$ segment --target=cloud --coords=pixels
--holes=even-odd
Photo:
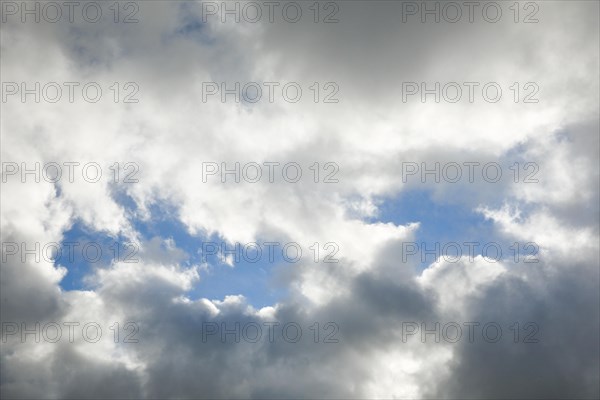
[[[598,383],[598,68],[597,3],[540,3],[539,24],[514,24],[510,9],[500,23],[421,24],[416,20],[402,24],[402,2],[340,2],[339,24],[313,23],[311,11],[298,23],[221,23],[214,19],[202,22],[202,3],[139,2],[139,23],[22,23],[16,18],[2,24],[2,82],[61,82],[98,82],[104,95],[96,104],[84,100],[79,86],[74,102],[21,101],[17,95],[2,103],[2,160],[20,166],[13,176],[3,168],[1,223],[3,247],[1,306],[4,336],[10,324],[47,327],[55,322],[63,326],[63,340],[56,344],[11,333],[2,345],[0,391],[5,398],[201,398],[437,398],[598,397]],[[416,241],[423,229],[417,219],[399,222],[381,219],[381,204],[395,204],[401,195],[422,189],[434,204],[455,204],[490,222],[494,235],[507,243],[538,243],[540,263],[490,262],[480,257],[450,263],[440,259],[425,266],[403,260],[403,242]],[[191,243],[213,237],[228,242],[278,241],[299,243],[305,257],[296,264],[275,266],[273,281],[285,294],[264,308],[232,289],[216,299],[194,290],[214,265],[197,263],[191,250],[167,225],[148,231],[139,226],[160,220],[157,210],[165,207]],[[4,243],[61,243],[76,222],[99,238],[122,238],[140,245],[139,263],[116,261],[88,270],[86,290],[63,290],[61,280],[72,271],[57,263],[9,254]],[[402,163],[498,162],[505,174],[499,183],[402,180]],[[475,102],[420,101],[418,94],[403,102],[402,82],[459,82],[497,82],[504,90],[500,101],[492,104],[479,96]],[[274,102],[203,100],[203,82],[277,83]],[[472,322],[500,324],[503,340],[493,344],[478,332],[474,341],[422,338],[423,325],[430,330],[436,322],[443,326]],[[204,183],[202,172],[206,162],[220,165],[279,162],[271,183],[265,166],[259,183],[222,181],[219,174]],[[79,162],[73,180],[21,182],[21,163]],[[337,263],[313,262],[314,246],[332,242],[338,246]],[[513,182],[514,161],[523,175],[527,161],[537,165],[536,183]],[[263,334],[257,343],[222,332],[238,325],[249,332],[259,326]],[[281,88],[291,81],[301,86],[304,95],[298,103],[283,101]],[[302,166],[302,180],[292,184],[281,175],[282,166],[290,161]],[[81,327],[92,321],[104,332],[97,342],[86,340]],[[103,175],[93,184],[81,170],[90,161],[100,165]],[[339,103],[314,102],[316,81],[322,97],[337,87]],[[538,103],[522,103],[527,82],[539,86]],[[303,330],[297,342],[291,339],[280,330],[293,322]],[[79,321],[74,342],[66,341],[68,321]],[[323,182],[335,162],[337,183]],[[522,342],[537,325],[537,343]],[[138,103],[122,102],[133,87]],[[516,81],[521,91],[516,103],[510,88]],[[125,182],[132,170],[137,183]],[[512,339],[518,322],[518,344]]]

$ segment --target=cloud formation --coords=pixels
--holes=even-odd
[[[53,87],[36,95],[9,94],[2,103],[2,233],[0,391],[3,398],[590,398],[599,396],[599,157],[598,4],[593,2],[538,2],[537,24],[516,23],[506,2],[500,22],[476,21],[422,23],[417,14],[403,22],[406,2],[335,2],[337,23],[315,23],[310,3],[298,2],[304,13],[297,24],[275,13],[275,22],[220,21],[219,15],[206,15],[208,2],[135,2],[137,23],[115,23],[108,3],[102,3],[103,20],[92,24],[76,13],[74,22],[23,22],[3,5],[1,37],[3,95],[25,81],[27,89],[57,81],[64,92],[59,102],[49,102]],[[210,298],[194,288],[224,266],[195,257],[207,237],[228,243],[297,242],[305,256],[296,263],[277,262],[271,273],[273,285],[284,290],[277,302],[261,308],[243,293],[226,290],[220,298]],[[382,216],[385,207],[417,215],[402,200],[402,194],[424,191],[439,212],[450,203],[492,227],[489,238],[457,216],[456,224],[475,240],[499,243],[505,251],[499,262],[464,254],[451,262],[441,257],[405,261],[406,243],[427,242],[421,220],[396,221]],[[61,286],[70,266],[12,252],[5,244],[65,243],[77,223],[98,238],[124,239],[139,246],[138,262],[97,263],[86,272],[86,287],[68,290]],[[498,182],[488,182],[477,168],[473,183],[465,178],[456,183],[404,174],[408,162],[429,167],[451,163],[499,163],[504,175]],[[236,163],[279,163],[271,183],[265,166],[260,182],[234,181],[232,175],[203,177],[208,162],[233,169]],[[228,89],[254,81],[264,90],[260,102],[206,95],[206,82],[226,83]],[[426,82],[429,89],[454,81],[464,92],[457,103],[418,94],[405,98],[408,82]],[[36,164],[61,164],[63,175],[56,183],[22,173]],[[184,232],[166,229],[150,234],[141,226],[158,221],[157,208],[170,210],[166,218],[179,224]],[[537,263],[515,262],[510,245],[538,244]],[[303,178],[293,184],[280,175],[284,163],[300,164]],[[499,102],[486,101],[482,87],[491,81],[503,89]],[[99,102],[87,101],[82,87],[92,81],[103,89]],[[290,82],[302,88],[302,99],[290,103],[281,89]],[[83,167],[91,161],[101,166],[102,176],[92,184]],[[335,263],[322,262],[330,241],[339,246]],[[528,162],[536,163],[535,183],[524,182]],[[334,162],[336,183],[322,182]],[[65,162],[78,162],[71,183]],[[522,102],[537,86],[537,103]],[[468,82],[477,82],[472,103],[468,98]],[[73,101],[68,101],[68,82],[76,82]],[[55,324],[61,326],[62,338],[53,344]],[[315,242],[321,253],[319,263],[312,260]],[[120,3],[120,19],[133,10]],[[273,82],[274,102],[268,102],[269,82]],[[320,19],[335,9],[321,8]]]

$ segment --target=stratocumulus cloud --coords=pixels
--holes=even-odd
[[[160,1],[1,2],[1,239],[2,243],[0,393],[5,398],[599,398],[599,294],[599,5],[595,1],[440,2],[434,1],[228,2]]]

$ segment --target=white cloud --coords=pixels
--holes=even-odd
[[[542,376],[541,382],[517,380],[522,393],[539,397],[547,394],[541,386],[560,381],[557,396],[598,395],[598,384],[587,376],[597,369],[597,344],[578,331],[579,345],[570,349],[568,324],[576,322],[596,333],[598,246],[598,70],[597,3],[542,3],[539,24],[519,25],[507,19],[499,24],[401,24],[401,3],[344,2],[339,24],[315,24],[309,19],[295,24],[209,24],[186,36],[176,32],[201,9],[198,3],[141,2],[139,24],[2,24],[2,82],[98,82],[105,91],[101,102],[22,103],[14,99],[2,104],[2,160],[18,162],[99,162],[104,173],[100,182],[20,183],[20,176],[10,176],[2,186],[2,241],[59,242],[76,221],[98,235],[123,236],[142,245],[139,264],[116,263],[94,270],[87,279],[94,285],[91,291],[62,291],[59,285],[65,270],[50,263],[13,260],[2,264],[2,321],[94,320],[106,327],[115,322],[136,321],[140,344],[114,343],[108,335],[100,343],[34,344],[11,342],[2,346],[2,395],[8,397],[78,397],[100,395],[107,397],[466,397],[512,396],[511,377],[493,376],[494,366],[485,363],[488,347],[400,341],[401,321],[497,318],[497,313],[547,322],[542,339],[554,345],[530,358],[522,378]],[[381,201],[422,186],[402,182],[401,162],[511,161],[511,157],[538,163],[540,184],[426,184],[434,201],[458,203],[494,222],[494,231],[510,241],[534,241],[540,245],[541,263],[528,269],[519,265],[437,261],[421,272],[416,265],[401,263],[401,244],[419,234],[419,222],[405,226],[374,221]],[[299,262],[282,280],[290,294],[279,302],[257,310],[240,293],[230,293],[221,300],[189,297],[207,265],[184,265],[186,255],[165,231],[157,238],[146,238],[134,228],[134,219],[151,220],[153,205],[168,205],[191,236],[216,235],[231,243],[265,240],[298,242],[307,255],[313,242],[339,244],[338,264]],[[306,339],[296,344],[202,343],[203,322],[256,322],[293,320],[303,324]],[[203,81],[296,81],[306,90],[300,103],[262,102],[255,105],[201,101]],[[402,81],[497,82],[505,89],[501,103],[402,102]],[[222,184],[217,179],[202,183],[202,162],[266,162],[299,162],[305,174],[300,182]],[[316,321],[337,321],[341,341],[336,344],[311,343],[309,326]],[[513,103],[509,87],[515,82],[536,82],[540,88],[538,104]],[[339,104],[314,104],[309,87],[314,82],[339,84]],[[114,103],[109,85],[134,81],[140,87],[137,104]],[[310,167],[314,163],[337,162],[339,183],[313,183]],[[114,183],[110,166],[117,162],[139,164],[138,183]],[[500,355],[504,366],[525,358],[531,348],[511,348]],[[581,368],[556,361],[567,353],[582,358]],[[119,195],[130,195],[138,208],[131,215],[120,202]],[[557,323],[552,322],[553,308],[565,292],[571,296],[556,313]],[[584,304],[577,320],[568,315]],[[476,374],[467,366],[470,359],[480,370]]]

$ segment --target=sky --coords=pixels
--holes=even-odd
[[[14,2],[0,1],[1,146],[0,395],[8,399],[308,398],[397,399],[599,398],[600,394],[599,160],[600,156],[599,5],[597,1],[472,2],[412,1],[149,1]]]

